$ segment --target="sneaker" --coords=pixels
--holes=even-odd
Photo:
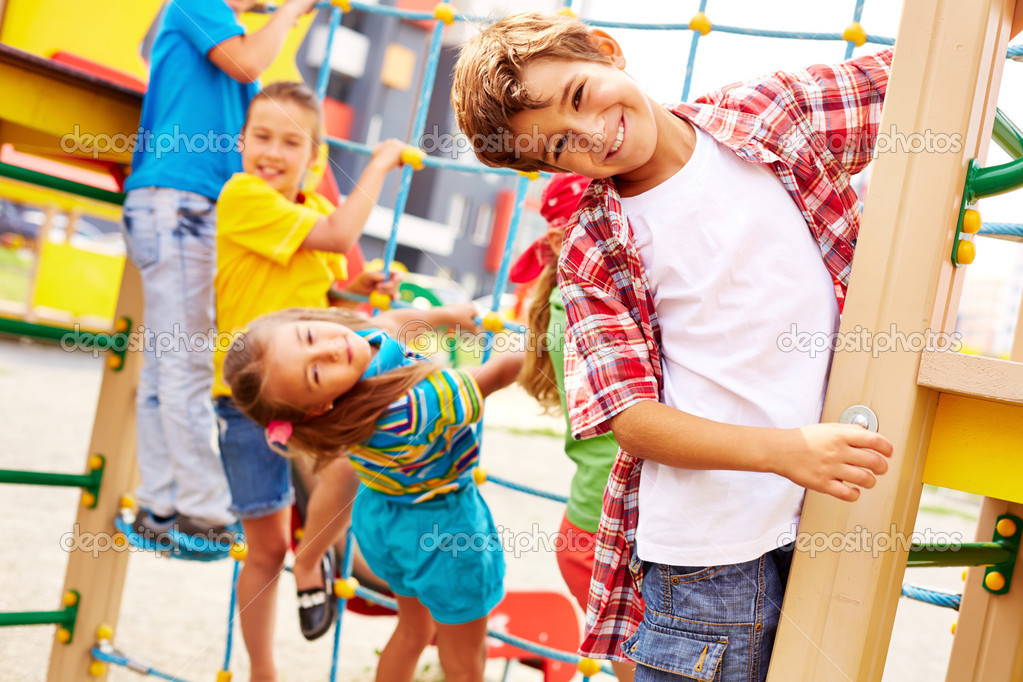
[[[333,581],[334,573],[332,556],[333,550],[329,549],[322,558],[321,566],[324,582],[324,587],[301,590],[297,592],[300,627],[303,636],[310,641],[317,639],[327,633],[336,620],[338,611],[336,598],[333,591]]]
[[[149,509],[141,508],[132,525],[131,530],[140,542],[139,546],[151,549],[171,549],[174,544],[173,534],[177,518],[173,516],[164,521],[158,521]]]
[[[241,531],[240,523],[236,522],[228,526],[214,525],[184,514],[178,514],[171,535],[172,541],[181,549],[188,552],[226,554],[240,537]]]

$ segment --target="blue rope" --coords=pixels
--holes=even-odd
[[[576,654],[562,651],[540,645],[521,638],[492,630],[488,628],[487,635],[532,653],[551,659],[575,665],[583,658]],[[367,601],[371,601],[384,607],[396,611],[396,603],[394,599],[367,588],[360,586],[356,590],[356,594]],[[609,664],[602,664],[602,672],[613,675],[613,670]]]
[[[978,234],[985,235],[997,235],[1023,237],[1023,224],[1003,223],[983,223],[981,228]]]
[[[543,498],[567,504],[568,498],[565,496],[541,490],[527,485],[516,483],[488,473],[487,480],[501,486]]]
[[[419,98],[412,128],[411,139],[418,141],[423,134],[439,61],[444,22],[436,20],[424,69]],[[410,187],[413,170],[409,164],[402,167],[402,173],[395,205],[391,232],[387,243],[383,260],[383,273],[385,280],[389,277],[391,264],[397,247],[397,234],[400,218],[404,211]]]
[[[143,661],[112,652],[104,651],[97,646],[92,649],[90,653],[93,658],[100,661],[124,667],[141,674],[148,675],[172,682],[186,682],[186,681],[163,672],[156,670]]]
[[[919,601],[956,610],[958,610],[960,606],[962,595],[940,591],[904,584],[901,592],[902,596]]]
[[[326,94],[331,71],[330,60],[335,33],[337,28],[340,24],[342,13],[341,8],[332,5],[329,17],[329,25],[324,52],[324,58],[319,70],[316,91],[317,97],[322,103]]]
[[[338,615],[335,624],[332,661],[329,680],[335,682],[337,678],[342,620],[345,611],[347,599],[337,598]],[[341,579],[346,580],[351,576],[354,557],[352,549],[353,543],[353,537],[352,524],[348,525],[345,536],[345,551],[342,559],[341,572]],[[334,598],[334,595],[328,595],[328,598]]]
[[[689,54],[686,69],[683,90],[681,100],[684,102],[688,100],[690,89],[697,48],[700,39],[703,35],[698,31],[693,31],[692,34]],[[701,0],[698,11],[705,12],[707,0]]]
[[[230,670],[230,662],[232,651],[234,614],[236,609],[237,601],[237,586],[241,565],[241,561],[235,561],[235,565],[233,571],[228,619],[227,636],[225,656],[222,670],[226,671]]]
[[[488,173],[508,176],[519,175],[518,171],[506,168],[491,168],[477,162],[467,163],[435,156],[425,156],[423,160],[424,166],[429,167],[456,171],[465,173],[484,174]],[[339,138],[327,137],[327,143],[331,146],[344,150],[366,155],[371,155],[372,149],[367,145]],[[549,177],[550,173],[540,173],[544,177]]]
[[[854,12],[853,22],[860,22],[864,8],[865,0],[856,0]],[[847,42],[845,54],[845,60],[851,59],[855,48],[855,44],[851,42]]]
[[[500,307],[500,301],[503,296],[507,283],[513,251],[521,220],[525,198],[528,188],[529,178],[521,174],[517,184],[515,201],[509,227],[504,246],[501,263],[495,281],[495,287],[492,293],[491,312],[496,313]],[[486,331],[486,343],[482,360],[485,364],[489,359],[492,349],[492,342],[493,332]]]

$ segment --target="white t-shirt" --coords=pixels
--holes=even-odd
[[[829,351],[811,356],[778,339],[793,332],[829,335],[837,331],[839,318],[833,282],[822,260],[820,248],[795,203],[767,166],[745,162],[699,128],[693,158],[674,176],[647,192],[621,200],[650,284],[661,331],[665,403],[682,411],[719,422],[737,425],[792,428],[819,422],[831,357]],[[637,548],[640,559],[677,566],[704,566],[751,561],[793,539],[805,489],[778,475],[740,471],[678,469],[645,459],[641,471]]]

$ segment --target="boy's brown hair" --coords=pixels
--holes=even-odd
[[[313,113],[316,118],[316,123],[311,133],[311,138],[314,150],[322,143],[322,136],[323,121],[321,104],[314,91],[304,83],[298,82],[283,81],[270,84],[258,92],[250,103],[247,111],[243,130],[248,127],[250,113],[254,104],[261,100],[265,100],[278,103],[290,102]]]
[[[549,103],[530,94],[522,85],[522,72],[527,65],[538,59],[552,59],[608,62],[609,58],[592,43],[590,29],[577,18],[559,15],[550,16],[533,12],[509,16],[493,24],[463,45],[456,65],[452,90],[452,102],[458,127],[469,139],[476,155],[483,164],[493,167],[506,167],[525,171],[552,170],[539,160],[522,157],[512,137],[510,119],[521,111],[541,108]]]

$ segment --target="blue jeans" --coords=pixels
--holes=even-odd
[[[738,564],[704,567],[678,567],[644,562],[643,596],[645,603],[644,619],[636,634],[623,644],[624,653],[637,663],[635,682],[663,682],[694,679],[709,682],[765,681],[792,556],[792,544],[768,553],[755,560]]]
[[[289,460],[271,449],[267,442],[264,428],[241,413],[229,397],[218,397],[214,403],[218,421],[220,450],[232,497],[232,511],[241,519],[261,518],[291,506],[296,498],[291,481],[291,465]]]
[[[167,188],[140,188],[128,192],[124,206],[122,227],[129,257],[141,272],[144,292],[144,360],[137,393],[137,456],[142,482],[136,493],[139,505],[165,517],[179,512],[214,525],[231,524],[230,495],[217,448],[211,392],[213,374],[211,341],[214,337],[213,282],[215,263],[215,202],[201,195]]]

